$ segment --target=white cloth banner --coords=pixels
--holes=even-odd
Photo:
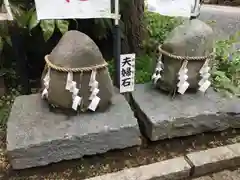
[[[111,18],[111,0],[35,0],[37,13],[37,16],[39,20],[44,19],[72,19],[77,18],[81,19],[96,18]]]
[[[148,8],[149,11],[158,13],[162,15],[168,16],[181,17],[185,17],[189,18],[191,15],[192,10],[195,4],[195,0],[146,0]]]

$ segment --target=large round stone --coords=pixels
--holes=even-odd
[[[92,39],[86,35],[78,31],[69,31],[63,36],[57,45],[53,50],[49,56],[49,60],[54,64],[61,67],[74,68],[80,68],[98,65],[105,63],[105,61],[99,49]],[[72,93],[65,89],[67,78],[67,72],[61,72],[51,69],[50,77],[49,92],[47,100],[52,105],[56,107],[62,108],[71,109],[72,105]],[[104,110],[111,104],[111,100],[113,92],[113,87],[111,79],[107,67],[102,69],[98,69],[96,79],[99,83],[99,88],[100,90],[97,96],[101,98],[98,108],[100,110]],[[91,94],[89,83],[91,72],[84,72],[81,79],[80,73],[73,73],[73,80],[77,82],[78,87],[80,89],[79,97],[80,96],[84,99],[82,100],[84,109],[87,109],[91,101],[88,99]],[[45,69],[42,76],[42,80],[46,74],[46,69]],[[81,83],[81,87],[79,86]]]
[[[205,23],[197,19],[192,20],[188,20],[174,29],[168,36],[162,46],[162,49],[172,54],[180,56],[189,56],[193,57],[202,56],[206,56],[213,52],[214,35],[212,28]],[[164,65],[164,69],[162,73],[162,77],[157,83],[157,87],[163,90],[168,91],[173,91],[176,87],[178,82],[177,75],[181,67],[182,61],[180,60],[174,59],[164,55],[163,54],[162,61]],[[189,89],[195,89],[199,88],[198,83],[200,80],[200,76],[199,71],[206,60],[192,61],[188,61],[188,81],[190,85]]]

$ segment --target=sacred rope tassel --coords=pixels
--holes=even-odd
[[[153,75],[152,76],[153,83],[156,84],[159,79],[161,78],[161,72],[163,69],[163,64],[161,60],[161,57],[163,56],[160,56],[156,65],[155,71]]]
[[[188,77],[187,73],[188,71],[187,67],[188,61],[185,60],[182,65],[179,71],[178,75],[178,79],[179,81],[177,85],[178,89],[178,93],[183,94],[185,93],[188,88],[190,84],[187,81]]]
[[[108,64],[106,62],[102,64],[88,67],[78,68],[70,68],[60,67],[55,65],[48,59],[49,55],[45,55],[45,60],[49,68],[56,70],[56,71],[68,73],[67,76],[66,84],[65,89],[70,92],[72,93],[72,101],[73,99],[72,105],[72,109],[77,110],[79,106],[83,112],[86,110],[83,106],[84,106],[84,103],[82,103],[83,98],[78,95],[80,91],[81,87],[80,83],[78,87],[77,84],[73,79],[73,73],[81,73],[80,76],[80,81],[81,83],[83,73],[92,71],[90,80],[89,85],[91,87],[90,91],[92,92],[91,96],[88,98],[92,101],[88,107],[89,110],[95,111],[101,99],[97,96],[100,90],[99,91],[98,85],[98,81],[96,81],[96,76],[98,68],[99,69],[106,68]],[[50,72],[49,70],[48,74],[45,79],[46,81],[46,87],[45,94],[46,94],[49,84],[50,76]],[[46,80],[49,79],[48,81]]]
[[[97,80],[96,82],[96,76],[97,72],[96,69],[93,69],[91,75],[89,85],[91,87],[90,90],[92,92],[89,98],[90,101],[91,99],[91,102],[89,106],[88,107],[89,110],[95,111],[100,101],[100,99],[97,95],[99,92],[100,91],[98,87],[99,84]]]
[[[209,63],[209,59],[208,58],[202,67],[199,72],[201,77],[201,79],[198,84],[199,86],[199,91],[203,92],[207,92],[205,91],[210,87],[211,83],[209,80],[210,76],[211,76],[209,72],[210,70],[210,68],[208,64]]]
[[[73,80],[72,85],[70,91],[72,94],[73,103],[72,104],[72,110],[73,108],[76,112],[78,108],[79,105],[80,107],[82,99],[79,95],[78,97],[79,90],[80,91],[77,87],[77,83],[74,81]]]
[[[68,72],[66,84],[65,89],[69,91],[70,91],[71,87],[72,87],[73,77],[73,73],[72,72]]]
[[[72,94],[72,100],[73,98],[72,106],[72,110],[73,108],[76,112],[78,108],[78,106],[80,106],[82,98],[79,95],[78,97],[79,89],[77,88],[77,84],[74,80],[73,82],[73,74],[72,72],[68,72],[66,85],[65,89],[71,92]]]
[[[42,93],[42,98],[46,98],[45,97],[47,98],[48,96],[48,91],[50,79],[50,67],[48,67],[48,70],[43,80],[44,84],[44,88],[45,87]]]

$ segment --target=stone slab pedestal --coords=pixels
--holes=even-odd
[[[121,149],[141,144],[140,133],[137,122],[129,105],[122,95],[115,95],[113,99],[113,104],[106,113],[82,114],[76,116],[68,117],[62,114],[57,114],[50,112],[47,104],[41,98],[39,94],[34,95],[16,97],[7,125],[7,153],[13,169],[22,169],[46,165],[64,160],[76,159],[86,155],[92,155],[106,152],[113,149]]]
[[[136,85],[136,90],[132,95],[133,105],[135,110],[135,114],[139,122],[141,131],[151,140],[154,141],[170,138],[183,136],[187,136],[210,131],[221,131],[230,128],[240,128],[240,99],[236,98],[230,99],[224,98],[224,97],[210,88],[206,94],[199,93],[195,94],[176,95],[174,99],[172,97],[165,94],[156,89],[150,84],[144,84],[142,85]]]

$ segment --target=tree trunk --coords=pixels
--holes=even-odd
[[[123,22],[124,22],[124,33],[125,37],[123,38],[122,45],[122,52],[125,53],[136,53],[138,56],[141,52],[141,47],[142,41],[144,37],[144,28],[143,24],[144,8],[144,0],[129,0],[125,8],[124,6],[123,9],[121,13]]]

